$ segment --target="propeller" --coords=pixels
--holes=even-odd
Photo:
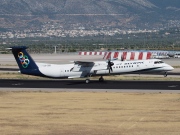
[[[124,61],[124,57],[125,56],[121,55],[121,61]]]
[[[109,75],[111,71],[112,72],[113,71],[112,66],[115,64],[109,60],[108,59],[108,63]]]

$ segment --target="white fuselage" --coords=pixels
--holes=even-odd
[[[39,69],[39,70],[44,76],[52,78],[81,78],[91,76],[98,76],[109,75],[108,65],[106,61],[97,61],[92,65],[86,65],[70,64],[60,65],[52,64],[40,63],[36,63]],[[165,72],[173,70],[174,68],[158,59],[149,59],[151,60],[147,60],[127,61],[113,61],[114,65],[112,67],[113,71],[111,71],[111,74],[116,75],[123,74],[123,73],[142,72]]]

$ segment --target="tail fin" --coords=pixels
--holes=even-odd
[[[12,50],[12,52],[16,60],[16,62],[17,62],[21,72],[23,73],[24,72],[26,74],[25,70],[26,71],[30,72],[38,70],[38,67],[32,58],[28,53],[26,50],[28,48],[25,46],[16,46],[8,48],[8,49]]]
[[[13,51],[12,52],[20,69],[20,72],[23,74],[25,74],[37,76],[44,76],[42,77],[46,76],[44,75],[40,72],[38,67],[32,58],[28,53],[26,50],[28,48],[25,46],[13,46],[15,47],[6,48]]]

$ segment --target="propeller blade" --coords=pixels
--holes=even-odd
[[[112,66],[115,64],[109,60],[108,61],[108,65],[109,75],[111,71],[112,72],[113,71]]]
[[[124,58],[122,54],[121,59],[121,61],[124,61]]]
[[[110,62],[111,67],[115,64],[112,62]]]
[[[110,67],[110,70],[113,71],[112,67]]]

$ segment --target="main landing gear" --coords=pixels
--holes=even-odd
[[[90,81],[90,79],[86,79],[85,82],[88,84]]]
[[[104,80],[105,79],[101,76],[99,79],[99,82],[103,82]]]
[[[99,79],[99,82],[103,82],[104,80],[104,79],[102,75]],[[87,84],[91,81],[90,80],[88,77],[85,81],[86,85]]]

